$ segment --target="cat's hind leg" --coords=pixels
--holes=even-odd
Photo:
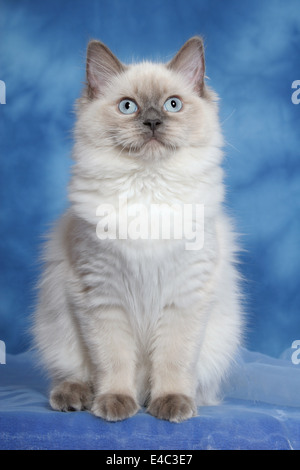
[[[90,383],[81,382],[63,381],[53,388],[50,394],[50,404],[53,409],[59,411],[75,411],[88,410],[91,408],[93,399],[93,389]]]
[[[64,274],[66,270],[64,262],[57,264],[50,264],[44,274],[43,281],[41,286],[39,303],[36,312],[33,330],[36,345],[39,351],[39,357],[42,365],[46,367],[52,381],[52,388],[50,394],[50,405],[54,410],[65,411],[73,411],[91,408],[93,397],[93,391],[91,383],[91,367],[87,349],[81,338],[80,328],[73,311],[67,299],[67,288]]]

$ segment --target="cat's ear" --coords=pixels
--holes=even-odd
[[[86,74],[88,90],[88,95],[90,98],[94,98],[102,94],[106,86],[110,83],[112,76],[113,76],[125,70],[125,67],[110,50],[109,48],[99,41],[95,40],[91,40],[88,45],[87,51],[86,68]]]
[[[204,49],[203,42],[201,38],[196,36],[186,42],[175,56],[166,66],[171,69],[183,74],[186,78],[192,85],[194,89],[200,96],[203,94],[204,84],[205,68]]]

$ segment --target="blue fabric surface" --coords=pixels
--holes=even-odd
[[[144,409],[130,419],[117,423],[109,423],[95,417],[88,412],[76,412],[64,413],[51,410],[47,398],[48,383],[36,366],[36,358],[33,352],[7,356],[6,365],[0,365],[0,449],[63,449],[148,450],[253,449],[300,449],[300,369],[291,362],[289,351],[286,355],[286,359],[278,360],[264,355],[243,350],[226,390],[224,402],[220,406],[198,408],[198,416],[180,424],[175,424],[159,420],[145,413]],[[284,380],[285,387],[281,387]]]

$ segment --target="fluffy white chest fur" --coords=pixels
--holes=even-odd
[[[220,167],[222,139],[218,121],[216,97],[204,84],[204,55],[201,38],[191,38],[168,65],[147,63],[125,66],[102,44],[96,41],[90,43],[87,56],[87,88],[78,103],[78,118],[75,132],[74,165],[69,191],[71,206],[53,230],[45,251],[45,268],[40,287],[40,299],[36,314],[34,331],[37,344],[54,382],[49,402],[54,409],[65,410],[90,409],[96,415],[108,420],[121,420],[133,415],[141,405],[147,405],[149,414],[176,422],[195,416],[197,405],[218,403],[221,386],[239,345],[242,332],[242,317],[239,298],[238,277],[234,264],[236,248],[231,225],[223,210],[223,175]],[[174,206],[184,210],[201,206],[202,219],[198,220],[193,211],[189,217],[201,234],[201,244],[195,249],[185,230],[180,237],[154,237],[150,229],[154,213],[163,226],[169,216],[165,209]],[[168,227],[174,230],[182,227],[182,217]],[[140,210],[138,224],[133,216],[137,206]]]

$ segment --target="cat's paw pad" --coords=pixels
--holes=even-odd
[[[151,402],[148,411],[150,414],[160,419],[167,420],[177,423],[183,421],[192,417],[196,415],[196,407],[194,401],[189,397],[185,395],[181,394],[168,394],[163,396],[162,396],[155,399]]]
[[[138,411],[139,407],[136,401],[130,395],[108,393],[99,396],[95,398],[92,408],[92,413],[97,416],[109,421],[118,421],[123,420],[132,416]]]
[[[92,390],[90,385],[86,383],[73,382],[65,381],[60,384],[54,388],[51,392],[50,397],[50,404],[53,409],[59,411],[78,411],[88,409],[90,409],[92,402],[93,397]]]

